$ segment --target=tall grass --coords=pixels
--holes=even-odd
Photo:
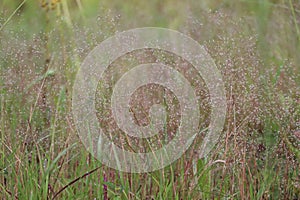
[[[0,3],[1,7],[0,22],[0,62],[1,68],[0,75],[0,120],[0,199],[194,199],[300,199],[299,154],[299,139],[293,134],[299,129],[300,115],[300,89],[299,64],[300,37],[299,33],[300,5],[297,1],[246,0],[237,2],[229,1],[151,1],[147,2],[110,0],[84,2],[80,0],[72,1],[13,1],[5,0]],[[144,26],[156,26],[176,29],[187,34],[204,46],[214,59],[224,78],[227,94],[227,120],[220,141],[207,158],[199,159],[197,155],[197,148],[201,142],[201,137],[197,138],[188,151],[172,165],[153,172],[138,174],[125,173],[106,167],[88,153],[78,139],[71,113],[71,99],[73,82],[80,63],[91,49],[106,38],[118,31]],[[148,52],[142,55],[137,53],[139,61],[163,59],[159,52]],[[201,107],[205,116],[209,115],[207,91],[203,83]],[[176,60],[172,55],[167,55],[169,64]],[[128,64],[128,60],[124,59],[115,65]],[[208,125],[204,118],[201,126]]]

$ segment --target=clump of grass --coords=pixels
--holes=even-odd
[[[291,1],[287,3],[273,3],[269,1],[243,1],[233,4],[225,0],[221,5],[217,1],[180,3],[176,4],[172,0],[161,3],[154,1],[147,3],[147,9],[138,3],[136,9],[131,3],[116,1],[104,1],[100,3],[83,4],[79,1],[47,1],[49,10],[43,10],[36,2],[28,0],[22,10],[16,9],[6,0],[2,7],[12,11],[1,18],[9,19],[5,26],[1,26],[1,50],[0,93],[1,138],[0,159],[0,197],[6,199],[81,199],[86,198],[125,199],[298,199],[300,194],[299,181],[299,139],[292,134],[299,129],[299,67],[297,67],[299,40],[298,22],[300,5]],[[78,141],[71,114],[71,98],[72,84],[80,62],[93,46],[120,29],[120,24],[127,28],[143,24],[143,19],[145,24],[176,28],[188,34],[204,46],[214,59],[222,74],[226,85],[228,108],[226,124],[219,143],[206,159],[197,159],[197,149],[202,138],[197,138],[189,150],[178,160],[164,169],[149,173],[139,174],[123,173],[106,167],[92,157]],[[145,51],[141,53],[132,52],[139,63],[147,60],[159,60],[168,64],[181,65],[185,62],[170,54],[157,51]],[[203,89],[198,91],[202,96],[201,107],[205,116],[210,113],[205,83],[202,83]],[[89,22],[85,17],[85,10],[103,10]],[[29,23],[21,18],[32,18],[39,27],[29,31]],[[21,31],[14,27],[15,23],[27,29]],[[143,16],[146,13],[156,13],[154,17]],[[205,127],[207,123],[204,116],[201,126]],[[119,64],[128,63],[126,59],[120,59]],[[202,9],[211,7],[211,11]],[[143,7],[145,12],[139,11]],[[97,27],[101,30],[93,30]],[[132,16],[134,10],[136,15]]]

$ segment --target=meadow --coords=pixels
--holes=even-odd
[[[300,199],[300,10],[300,2],[296,0],[208,0],[198,1],[154,0],[148,1],[130,0],[0,0],[0,168],[0,199],[183,199]],[[198,158],[197,150],[203,138],[197,137],[189,149],[180,158],[170,165],[162,169],[146,173],[126,173],[105,166],[90,154],[79,139],[72,113],[72,94],[75,78],[83,60],[93,48],[115,33],[138,27],[162,27],[176,30],[189,36],[202,45],[214,60],[222,75],[226,90],[227,112],[225,124],[218,143],[205,158]],[[136,61],[153,60],[160,61],[167,57],[166,63],[171,64],[175,60],[173,55],[147,50],[143,52],[133,52],[130,56],[138,57]],[[201,125],[203,129],[207,126],[210,112],[207,90],[204,82],[199,90],[202,113]],[[129,63],[132,59],[121,58],[115,65],[117,67]],[[106,115],[104,109],[99,109],[98,119]]]

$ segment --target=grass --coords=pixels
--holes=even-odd
[[[300,84],[299,67],[300,37],[299,33],[300,5],[298,1],[284,0],[198,1],[161,1],[155,0],[147,2],[110,0],[70,1],[66,0],[37,2],[33,0],[21,1],[2,0],[0,4],[0,47],[0,94],[0,132],[0,199],[206,199],[300,199],[299,140],[294,134],[299,128],[300,116]],[[201,144],[202,138],[198,138],[183,156],[171,165],[153,172],[138,174],[125,173],[106,167],[88,153],[78,138],[71,112],[72,87],[76,73],[86,55],[99,43],[116,32],[132,28],[145,26],[155,26],[176,29],[190,36],[204,46],[214,59],[223,76],[226,88],[227,106],[227,117],[220,141],[207,158],[197,159],[197,148]],[[149,51],[144,54],[131,53],[139,58],[137,62],[148,60],[160,60],[170,65],[176,60],[172,55]],[[207,90],[204,83],[198,90],[201,100],[200,105],[205,116],[209,116]],[[123,58],[115,63],[115,67],[128,63],[130,59]],[[201,122],[204,129],[208,123],[204,116]]]

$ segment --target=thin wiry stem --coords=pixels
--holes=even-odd
[[[3,24],[0,28],[0,31],[4,30],[3,29],[12,18],[20,8],[24,5],[27,0],[23,0],[19,5],[14,11]]]

